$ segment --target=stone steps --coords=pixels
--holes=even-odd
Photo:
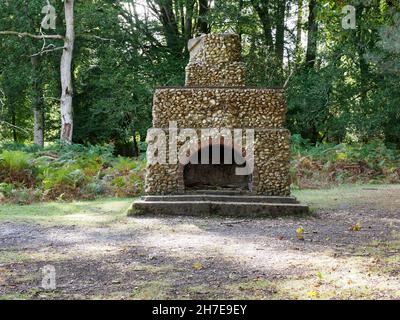
[[[143,201],[148,202],[164,201],[165,202],[187,202],[200,201],[223,202],[232,202],[255,203],[287,203],[298,204],[299,202],[293,197],[268,196],[246,195],[239,195],[219,194],[194,194],[176,195],[154,196],[146,196],[142,198]]]
[[[250,191],[242,190],[226,189],[212,190],[208,190],[206,189],[202,190],[198,189],[200,190],[190,190],[185,193],[185,194],[194,195],[251,195]]]
[[[151,196],[145,197],[134,203],[128,213],[129,216],[142,215],[169,215],[192,216],[215,216],[238,217],[277,217],[287,215],[298,215],[307,214],[309,210],[308,206],[300,204],[294,198],[254,196],[247,196],[233,197],[217,195],[217,196],[210,195],[193,197],[193,195],[176,196]]]

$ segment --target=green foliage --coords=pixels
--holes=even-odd
[[[31,155],[22,151],[10,151],[4,150],[0,155],[0,181],[8,183],[16,184],[20,184],[24,186],[31,186],[35,184],[35,176],[37,171],[34,167],[32,163],[32,159]]]
[[[4,150],[0,155],[0,163],[2,167],[12,173],[28,169],[30,165],[31,156],[27,153],[20,151],[10,151]]]
[[[286,16],[279,15],[279,1],[271,1],[267,7],[264,1],[216,0],[206,12],[199,13],[200,0],[186,1],[177,0],[165,1],[148,0],[141,4],[134,1],[99,1],[90,0],[75,2],[75,20],[76,38],[73,67],[74,85],[74,141],[83,144],[130,144],[137,135],[143,140],[151,123],[151,109],[153,89],[158,86],[184,85],[184,68],[188,61],[187,40],[202,33],[201,20],[213,32],[234,31],[242,36],[243,59],[247,67],[247,84],[251,86],[269,87],[286,85],[286,96],[288,108],[287,126],[295,134],[299,134],[313,143],[322,142],[334,143],[353,142],[367,143],[377,139],[400,147],[399,76],[400,7],[397,1],[353,1],[357,14],[357,29],[344,30],[341,25],[343,1],[329,0],[316,0],[317,48],[315,62],[311,68],[306,64],[307,23],[296,23],[299,18],[298,1],[286,1]],[[35,39],[1,35],[0,48],[0,135],[2,139],[28,142],[32,139],[33,115],[31,111],[37,101],[42,103],[46,121],[45,126],[46,140],[54,142],[59,138],[59,102],[60,93],[59,76],[60,51],[49,52],[41,57],[39,69],[32,68],[31,56],[41,50],[43,43]],[[42,0],[0,1],[0,30],[13,30],[37,34],[41,19]],[[54,3],[58,15],[56,33],[64,34],[63,3],[59,1]],[[284,45],[284,62],[276,60],[279,43]],[[285,39],[278,39],[278,27],[284,21]],[[60,47],[59,40],[47,40],[46,45],[50,47]],[[302,20],[306,20],[307,10],[303,10]],[[303,1],[304,9],[309,3]]]
[[[21,151],[3,151],[2,156],[6,153],[6,162],[0,161],[0,173],[2,180],[0,187],[0,196],[10,201],[18,203],[30,203],[34,201],[57,199],[91,199],[100,196],[106,196],[123,197],[140,195],[143,191],[146,161],[112,156],[112,146],[88,146],[76,145],[64,146],[56,144],[34,153],[25,153]],[[390,148],[380,141],[374,141],[368,144],[345,144],[319,143],[315,146],[309,140],[297,135],[292,135],[292,158],[290,172],[293,188],[309,188],[330,187],[335,185],[351,183],[400,183],[400,152],[394,148]],[[10,179],[10,168],[14,168],[13,174]]]
[[[334,162],[344,160],[355,162],[362,161],[366,162],[372,169],[392,162],[397,163],[400,159],[400,154],[396,149],[388,147],[380,141],[375,141],[368,144],[338,144],[338,145],[327,143],[321,143],[316,146],[312,146],[308,139],[304,139],[298,135],[294,135],[292,138],[292,151],[297,154],[303,156],[307,156],[314,160],[319,160],[323,162]]]
[[[60,188],[69,187],[77,188],[80,184],[84,182],[85,178],[85,175],[82,169],[77,165],[72,164],[68,166],[64,166],[57,168],[51,167],[45,170],[43,179],[42,183],[45,190]]]
[[[329,0],[316,0],[317,47],[315,61],[311,67],[306,61],[307,23],[295,23],[299,17],[298,1],[286,1],[286,17],[279,14],[279,2],[252,1],[216,0],[210,8],[199,14],[200,0],[145,1],[146,14],[133,10],[135,1],[87,1],[75,1],[75,18],[76,39],[73,64],[74,100],[74,141],[80,144],[64,145],[59,143],[60,49],[41,55],[38,68],[33,68],[31,57],[43,48],[43,41],[26,37],[0,36],[0,182],[4,184],[3,193],[14,199],[22,198],[23,202],[41,199],[94,197],[100,195],[137,195],[142,191],[146,132],[151,125],[151,108],[154,87],[184,85],[184,68],[188,61],[187,40],[202,33],[202,24],[213,32],[233,31],[241,35],[244,61],[247,68],[247,85],[265,87],[286,85],[285,92],[288,109],[286,126],[293,132],[293,159],[290,171],[293,183],[297,187],[325,185],[347,182],[398,182],[400,135],[400,88],[400,5],[394,1],[353,1],[357,11],[357,29],[347,31],[341,27],[343,1]],[[0,30],[11,30],[38,34],[44,1],[40,0],[0,1]],[[42,106],[46,142],[51,142],[43,149],[31,144],[34,119],[32,110],[38,103]],[[123,145],[141,150],[140,161],[115,157]],[[64,34],[63,2],[53,2],[58,16],[55,34]],[[284,46],[284,61],[276,61],[279,42]],[[46,39],[47,48],[60,47],[61,41]],[[285,39],[278,39],[278,26],[283,24]],[[307,13],[303,12],[302,21],[306,20]]]
[[[94,145],[70,144],[64,144],[57,141],[44,149],[44,152],[55,152],[59,154],[62,160],[70,160],[78,158],[92,158],[101,157],[104,162],[108,163],[114,159],[113,152],[114,154],[114,146],[110,144],[101,145],[101,144]]]
[[[0,186],[0,193],[10,201],[18,203],[30,203],[34,201],[57,199],[90,199],[99,196],[111,195],[121,197],[141,195],[143,188],[145,161],[134,160],[127,158],[113,156],[113,145],[107,145],[86,146],[80,145],[64,145],[56,143],[42,149],[33,149],[29,151],[40,151],[30,153],[22,151],[4,150],[0,155],[0,177],[2,182]],[[11,149],[29,150],[29,146],[10,144]]]
[[[0,151],[4,150],[13,151],[20,151],[30,153],[32,153],[40,151],[41,149],[38,145],[32,144],[26,144],[10,142],[6,142],[4,143],[0,143]]]
[[[400,183],[400,152],[394,148],[390,148],[380,141],[374,141],[368,144],[341,144],[321,143],[314,146],[307,140],[298,135],[292,136],[292,164],[290,172],[293,185],[297,187],[307,188],[308,187],[321,187],[346,183]]]
[[[139,163],[135,162],[132,162],[129,158],[119,157],[118,157],[117,161],[114,162],[113,167],[121,173],[127,173],[132,170],[134,170],[139,171],[136,169],[142,169]]]
[[[12,191],[13,191],[14,187],[12,184],[8,183],[0,183],[0,193],[1,193],[7,196],[11,195]]]
[[[96,196],[100,196],[105,193],[105,190],[104,185],[101,181],[95,180],[94,181],[89,183],[84,186],[82,190],[82,194],[92,195]]]

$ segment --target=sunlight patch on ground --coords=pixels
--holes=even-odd
[[[314,189],[300,190],[294,190],[292,194],[297,197],[300,202],[308,204],[314,208],[329,208],[348,207],[356,205],[369,205],[377,208],[393,210],[400,208],[400,185],[343,185],[335,188],[315,190]],[[377,195],[377,191],[379,191],[379,195]]]
[[[278,281],[276,285],[280,296],[286,299],[365,299],[389,296],[396,298],[400,298],[400,286],[399,279],[375,274],[368,271],[369,260],[352,257],[343,260],[334,267],[326,265],[317,272],[286,279],[283,281]],[[312,265],[318,263],[316,258],[307,262]]]
[[[31,262],[38,261],[58,261],[64,259],[63,253],[57,252],[53,252],[46,250],[27,250],[23,251],[11,250],[6,250],[4,251],[0,251],[0,264],[10,264]]]
[[[125,217],[120,215],[116,216],[108,213],[104,214],[97,214],[99,213],[94,214],[83,212],[84,213],[79,213],[67,215],[60,217],[57,222],[63,225],[72,225],[100,227],[109,227],[112,223],[117,222],[125,218]]]
[[[126,218],[125,211],[134,199],[106,199],[68,203],[54,202],[28,206],[0,205],[0,218],[2,237],[10,240],[8,249],[0,251],[0,269],[14,264],[27,271],[25,264],[51,262],[71,265],[100,261],[104,272],[120,280],[126,272],[136,273],[141,281],[133,277],[135,289],[120,292],[118,286],[106,294],[95,292],[78,298],[117,298],[140,299],[169,298],[179,282],[181,286],[176,298],[209,297],[272,299],[361,299],[385,297],[400,298],[400,241],[395,241],[400,221],[396,213],[400,199],[400,186],[365,186],[345,186],[333,189],[296,191],[296,196],[303,202],[310,203],[319,208],[341,208],[333,213],[327,211],[326,222],[322,214],[311,218],[283,218],[258,220],[246,219],[243,225],[230,222],[235,219],[175,217],[144,217]],[[209,275],[222,266],[224,275],[231,280],[218,287],[192,280],[193,274],[204,272]],[[34,275],[19,272],[14,279],[28,284],[35,280]],[[302,223],[305,230],[305,241],[299,241],[296,237],[296,230]],[[362,230],[356,234],[349,230],[352,223],[362,222]],[[5,282],[9,276],[4,273],[0,279],[0,284]],[[371,208],[382,208],[384,215],[379,211],[367,211]],[[370,221],[363,224],[363,219],[370,213]],[[254,234],[246,230],[247,225],[255,230]],[[356,210],[343,210],[343,204]],[[202,266],[199,270],[192,266],[196,263]],[[37,291],[28,294],[37,297]],[[234,271],[231,279],[230,270]]]
[[[313,251],[301,250],[293,250],[291,243],[281,246],[274,246],[262,247],[250,241],[236,237],[228,239],[204,232],[201,234],[195,235],[186,233],[162,234],[152,234],[142,239],[142,245],[150,248],[158,248],[170,256],[181,259],[188,259],[195,256],[201,261],[205,261],[211,257],[218,257],[226,263],[239,264],[245,269],[252,269],[272,275],[285,275],[285,280],[276,282],[277,293],[282,296],[295,299],[349,297],[358,298],[363,295],[367,298],[372,295],[381,293],[399,298],[400,278],[371,272],[370,268],[374,263],[373,259],[366,257],[345,256],[339,259],[332,256],[332,251],[320,251],[316,245]],[[316,275],[318,274],[323,275],[321,280]],[[308,293],[317,292],[316,296]],[[271,244],[271,239],[265,241]],[[355,292],[360,292],[356,297]],[[207,262],[203,263],[207,268]]]
[[[86,201],[66,203],[60,202],[54,202],[38,204],[34,204],[29,206],[11,205],[0,205],[0,222],[30,222],[39,223],[45,225],[66,225],[93,226],[107,226],[122,219],[126,219],[125,212],[133,200],[131,199],[103,199],[94,201]]]
[[[202,232],[202,229],[198,226],[194,224],[188,223],[183,222],[178,224],[170,225],[165,224],[165,219],[149,218],[144,218],[137,217],[133,218],[128,218],[128,223],[134,223],[136,227],[140,227],[144,228],[148,230],[157,230],[167,234],[177,232],[197,233]]]
[[[102,256],[107,256],[119,254],[121,250],[119,246],[110,245],[97,243],[81,243],[83,244],[76,245],[71,248],[70,247],[70,252],[74,253],[74,254],[78,255],[82,252],[86,257],[90,257],[92,258]]]
[[[137,287],[131,294],[130,298],[140,300],[157,300],[168,299],[168,292],[172,286],[170,282],[166,279],[161,279],[157,281],[144,282]]]

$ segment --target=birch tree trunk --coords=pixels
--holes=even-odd
[[[74,0],[64,0],[64,5],[66,25],[66,33],[64,43],[64,48],[61,60],[60,68],[61,70],[61,86],[62,90],[61,99],[61,138],[60,136],[61,142],[72,143],[73,123],[73,104],[72,106],[73,98],[72,70],[72,62],[75,36],[74,25]]]

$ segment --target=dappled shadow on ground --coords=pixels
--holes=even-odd
[[[400,298],[400,211],[396,208],[379,210],[374,206],[359,203],[348,207],[318,210],[316,214],[309,217],[268,219],[239,219],[175,217],[131,218],[120,221],[107,228],[68,226],[47,227],[32,224],[0,223],[0,294],[7,297],[60,298],[125,298],[130,299],[171,298],[291,298],[298,299],[319,298]],[[41,275],[40,268],[47,264],[55,265],[57,272],[57,290],[47,293],[40,288]],[[296,238],[296,229],[301,226],[304,230],[304,241]],[[358,223],[362,230],[352,232],[351,227]]]
[[[3,296],[39,299],[49,298],[62,299],[100,298],[123,299],[185,299],[234,298],[238,295],[243,295],[247,290],[245,286],[248,282],[254,282],[257,286],[263,279],[264,274],[257,270],[248,269],[226,260],[221,257],[207,257],[200,260],[196,257],[188,258],[170,257],[172,256],[137,246],[131,246],[112,253],[98,253],[92,256],[57,258],[44,254],[42,259],[3,265],[2,270],[6,275],[0,283],[0,292]],[[57,289],[50,291],[43,290],[40,286],[42,277],[41,267],[51,264],[56,268]],[[256,294],[263,298],[271,296],[277,292],[273,285],[264,285],[260,287],[248,289],[252,295]],[[269,270],[269,275],[273,275],[275,270]]]

